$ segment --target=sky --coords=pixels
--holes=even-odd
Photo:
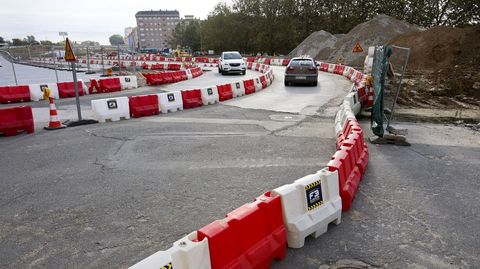
[[[182,18],[186,15],[193,15],[198,18],[205,19],[218,2],[232,2],[219,0],[136,0],[126,1],[116,0],[78,0],[74,1],[68,0],[1,0],[0,7],[0,36],[7,40],[14,38],[22,39],[29,35],[34,35],[37,40],[49,40],[55,42],[63,40],[58,32],[67,32],[70,39],[74,41],[81,41],[90,40],[99,42],[103,45],[109,44],[108,38],[115,33],[124,36],[124,27],[136,26],[135,13],[141,10],[174,10],[178,10]]]

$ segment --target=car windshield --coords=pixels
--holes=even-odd
[[[313,66],[314,64],[312,60],[304,59],[293,59],[290,64],[290,66]]]
[[[238,53],[234,52],[232,53],[226,53],[224,54],[224,58],[225,60],[238,59],[242,59],[242,56]]]

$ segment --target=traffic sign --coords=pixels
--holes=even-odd
[[[66,38],[65,45],[65,55],[64,57],[65,61],[70,62],[74,62],[76,61],[76,57],[75,56],[70,42],[68,38]]]
[[[359,53],[364,52],[364,51],[359,42],[357,42],[354,47],[352,52],[355,53]]]

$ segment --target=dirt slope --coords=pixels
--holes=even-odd
[[[386,44],[391,39],[401,34],[412,32],[416,32],[422,29],[420,27],[396,19],[386,15],[378,15],[370,20],[355,27],[344,36],[337,40],[334,45],[334,49],[328,58],[328,62],[335,62],[340,57],[344,57],[346,65],[363,66],[363,62],[369,46],[380,45]],[[364,53],[352,53],[352,50],[356,42],[359,42],[365,51]],[[321,55],[318,55],[317,58],[318,60]]]
[[[337,40],[337,38],[331,34],[325,31],[321,30],[321,31],[314,32],[311,34],[291,52],[288,55],[289,58],[304,55],[308,55],[315,58],[318,54],[323,52],[327,50],[328,51],[333,48],[334,45]]]

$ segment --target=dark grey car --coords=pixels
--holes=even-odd
[[[297,58],[292,58],[287,66],[285,73],[285,81],[284,79],[285,86],[291,85],[293,83],[304,84],[308,84],[314,86],[316,86],[318,82],[318,70],[315,61],[311,58],[295,57]]]

